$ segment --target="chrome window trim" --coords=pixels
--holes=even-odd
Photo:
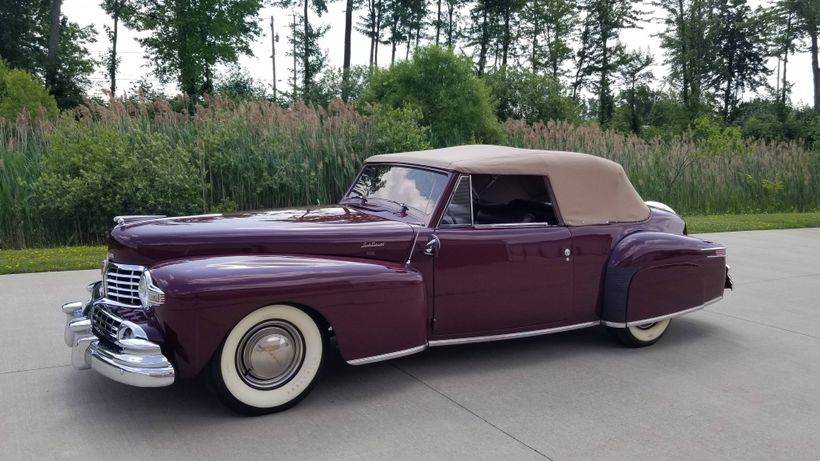
[[[444,346],[465,344],[522,338],[537,336],[574,330],[600,325],[601,321],[594,321],[564,326],[522,332],[480,336],[438,340],[433,340],[428,342],[430,347],[435,347]]]
[[[361,365],[402,357],[424,351],[427,347],[427,343],[419,346],[389,353],[356,359],[347,361],[348,364],[353,365]]]
[[[529,227],[550,227],[549,223],[545,222],[531,222],[527,223],[505,223],[483,224],[475,224],[473,227],[477,229],[494,228],[506,228]]]
[[[620,322],[602,321],[603,324],[610,327],[619,328],[623,328],[656,322],[673,318],[694,312],[704,308],[723,299],[723,296],[721,295],[702,304],[688,309],[656,317],[634,321],[623,323],[625,322]]]

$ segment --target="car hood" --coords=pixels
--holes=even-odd
[[[254,254],[298,254],[358,257],[400,262],[407,259],[414,237],[414,226],[343,206],[331,206],[318,208],[286,209],[258,212],[156,219],[116,226],[111,234],[108,257],[114,262],[147,265],[157,261],[177,258],[208,255]]]

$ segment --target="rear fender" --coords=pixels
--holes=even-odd
[[[154,314],[166,348],[182,377],[193,377],[203,368],[231,329],[245,316],[258,308],[274,304],[287,304],[303,308],[316,317],[320,325],[325,321],[335,334],[342,357],[349,362],[415,348],[423,348],[426,343],[426,321],[428,313],[422,276],[414,269],[395,263],[345,258],[261,255],[240,255],[183,259],[165,262],[150,268],[154,283],[165,292],[166,303],[156,308]]]
[[[608,262],[606,273],[604,299],[601,318],[606,325],[619,327],[667,318],[693,311],[722,298],[726,280],[725,247],[715,243],[688,236],[657,232],[637,232],[624,237],[615,247]]]

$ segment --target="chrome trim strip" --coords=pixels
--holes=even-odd
[[[529,223],[506,223],[484,224],[475,224],[473,227],[477,229],[491,228],[530,227],[550,227],[549,223],[545,222],[531,222]]]
[[[348,364],[353,365],[361,365],[392,359],[414,354],[423,351],[427,348],[427,343],[419,346],[394,352],[347,361]]]
[[[726,258],[726,255],[709,255],[708,254],[707,259],[712,258]]]
[[[624,322],[618,322],[602,321],[602,324],[610,327],[619,328],[623,328],[655,322],[673,318],[694,312],[704,308],[723,299],[722,295],[700,305],[684,310],[673,313],[651,318],[623,323]]]
[[[599,325],[600,321],[595,321],[559,327],[550,328],[538,330],[503,334],[472,337],[437,340],[433,340],[428,343],[430,347],[454,345],[503,340],[529,337],[561,332],[590,327]]]

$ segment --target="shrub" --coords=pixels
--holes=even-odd
[[[430,133],[429,127],[419,125],[423,117],[421,110],[411,105],[407,105],[400,108],[391,108],[383,106],[378,106],[372,109],[373,113],[371,120],[374,137],[374,150],[378,153],[385,153],[415,151],[429,149],[430,145],[429,141]]]
[[[111,226],[111,217],[121,214],[166,214],[171,215],[188,214],[202,210],[199,175],[189,152],[171,143],[166,135],[133,129],[119,130],[113,127],[94,126],[90,127],[73,126],[58,130],[49,136],[50,150],[43,156],[41,173],[34,185],[34,201],[46,224],[54,228],[70,226],[66,231],[72,235],[74,243],[87,241],[93,237],[104,235]]]
[[[39,81],[26,71],[8,68],[4,62],[0,59],[0,117],[13,120],[24,110],[30,114],[35,115],[42,111],[49,115],[55,115],[57,111],[57,105],[55,100],[47,91]]]
[[[501,131],[493,111],[490,94],[486,84],[475,76],[469,58],[457,56],[450,50],[433,46],[417,49],[412,59],[395,65],[389,69],[376,71],[360,99],[361,107],[365,108],[379,104],[396,109],[409,105],[419,108],[422,114],[422,125],[429,126],[433,145],[440,146],[474,142],[497,143],[501,138]]]
[[[532,123],[537,121],[560,120],[577,121],[580,116],[580,109],[573,99],[565,94],[561,84],[555,79],[548,75],[539,75],[529,71],[517,68],[511,68],[504,70],[497,70],[483,76],[497,105],[496,113],[500,120],[515,119],[521,119]]]

